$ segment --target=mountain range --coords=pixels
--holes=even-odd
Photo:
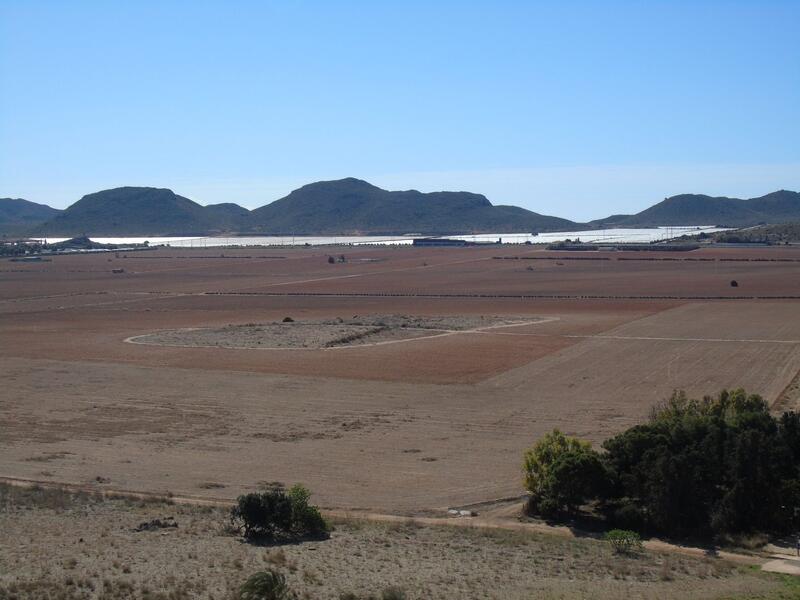
[[[519,207],[493,204],[483,195],[467,192],[387,191],[359,179],[347,178],[308,184],[271,203],[251,211],[235,204],[227,203],[203,206],[168,189],[145,187],[122,187],[88,194],[63,211],[20,199],[0,199],[0,235],[11,236],[136,236],[209,235],[225,233],[320,235],[416,234],[430,235],[491,232],[540,232],[615,227],[642,227],[680,225],[716,225],[732,227],[800,221],[800,193],[782,190],[748,200],[691,194],[670,197],[635,215],[615,215],[585,224],[537,213]]]

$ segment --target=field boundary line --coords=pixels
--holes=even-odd
[[[448,299],[452,298],[519,299],[588,300],[661,300],[720,301],[787,300],[800,300],[800,295],[756,296],[686,296],[664,295],[597,295],[577,294],[573,295],[553,294],[501,294],[479,293],[412,293],[378,292],[290,292],[206,291],[195,295],[221,296],[309,297],[378,298],[439,298]]]
[[[576,339],[601,339],[618,340],[651,341],[702,342],[716,343],[729,342],[796,345],[800,344],[800,340],[782,340],[778,339],[774,340],[765,339],[715,338],[689,338],[669,337],[647,336],[632,336],[601,334],[554,334],[534,333],[492,332],[474,331],[474,333],[489,333],[495,335],[522,336],[541,337],[558,337]]]

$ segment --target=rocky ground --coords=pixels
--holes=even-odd
[[[527,317],[455,316],[427,317],[396,315],[357,315],[350,318],[296,321],[288,316],[284,321],[260,323],[234,324],[216,328],[189,328],[161,331],[128,339],[132,343],[184,347],[211,347],[265,349],[314,349],[382,343],[439,335],[449,332],[478,330],[516,324],[533,323],[538,319]]]

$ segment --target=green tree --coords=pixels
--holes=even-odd
[[[589,499],[597,498],[602,492],[605,486],[606,476],[605,469],[598,453],[590,449],[581,448],[580,450],[570,450],[560,455],[553,463],[545,481],[542,503],[542,511],[548,513],[554,513],[562,511],[573,513]]]
[[[593,450],[588,442],[564,435],[561,431],[555,429],[547,434],[525,453],[524,462],[525,487],[530,492],[529,507],[531,511],[549,515],[564,511],[572,512],[588,500],[597,497],[603,488],[605,480],[605,470],[598,454]]]
[[[606,499],[644,517],[650,529],[670,533],[712,534],[753,530],[785,530],[791,527],[795,491],[798,487],[798,421],[795,413],[787,413],[779,421],[771,415],[767,404],[759,395],[749,395],[739,388],[700,400],[690,399],[683,393],[677,393],[654,409],[648,422],[629,429],[605,442],[603,460],[614,483]]]

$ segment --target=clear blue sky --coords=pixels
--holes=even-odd
[[[800,2],[415,2],[245,2],[159,1],[115,2],[0,0],[0,194],[65,207],[87,193],[124,184],[167,187],[202,203],[233,201],[252,208],[266,203],[309,181],[355,176],[392,189],[463,189],[484,193],[496,204],[517,204],[544,213],[579,219],[640,210],[670,194],[692,192],[749,197],[782,188],[800,189]]]

